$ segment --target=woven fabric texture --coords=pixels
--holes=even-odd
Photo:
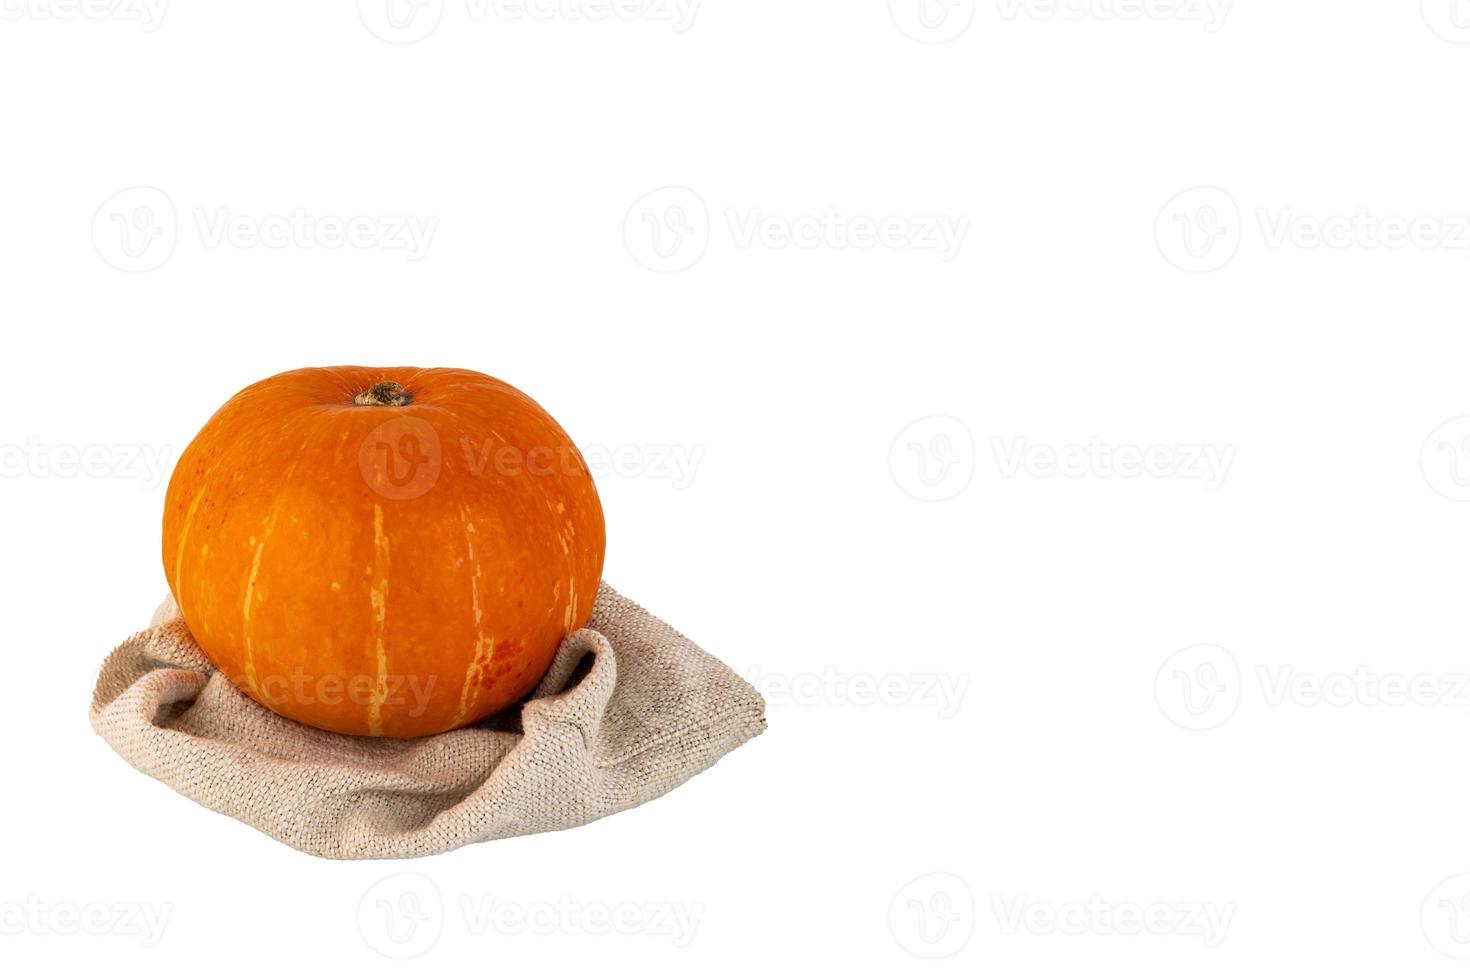
[[[545,678],[527,702],[476,725],[425,738],[400,740],[335,734],[293,722],[257,704],[214,670],[168,599],[149,626],[112,651],[101,668],[90,710],[92,728],[132,765],[206,807],[235,818],[303,852],[336,859],[412,858],[494,839],[571,828],[644,803],[676,787],[765,729],[763,699],[747,681],[668,625],[603,584],[587,627],[566,638]]]

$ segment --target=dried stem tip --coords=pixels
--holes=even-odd
[[[409,404],[411,397],[399,383],[391,381],[380,381],[368,389],[357,394],[354,398],[354,404],[361,406],[388,406],[399,407]]]

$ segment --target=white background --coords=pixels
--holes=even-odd
[[[1462,975],[1469,937],[1470,793],[1466,786],[1470,476],[1466,81],[1470,79],[1470,3],[1075,0],[718,2],[587,7],[436,0],[392,23],[383,3],[171,3],[160,11],[118,1],[0,0],[0,300],[5,623],[4,804],[0,811],[0,953],[8,972],[334,976],[589,973],[732,976],[810,970],[865,976]],[[165,589],[157,551],[166,467],[215,408],[243,385],[283,369],[347,362],[469,367],[503,377],[539,398],[585,448],[621,454],[598,476],[610,527],[606,578],[756,681],[769,698],[770,731],[667,797],[588,827],[403,863],[334,863],[305,857],[134,772],[90,732],[84,715],[97,665],[111,647],[142,626]],[[416,931],[388,934],[380,911],[413,894],[427,911]],[[73,914],[98,915],[97,936],[66,927]],[[586,925],[617,909],[628,935]],[[160,934],[142,931],[139,909],[164,917]]]

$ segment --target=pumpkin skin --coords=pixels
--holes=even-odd
[[[166,492],[162,559],[170,589],[193,636],[214,665],[250,697],[285,717],[326,730],[355,735],[414,737],[442,732],[484,719],[525,697],[544,675],[563,637],[586,624],[600,580],[606,542],[602,509],[587,464],[562,428],[533,399],[502,381],[465,369],[335,367],[294,370],[261,381],[236,394],[212,417],[181,456]]]

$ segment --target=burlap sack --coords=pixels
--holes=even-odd
[[[154,617],[153,625],[111,652],[102,667],[89,713],[94,730],[133,766],[194,800],[309,854],[340,859],[405,858],[439,853],[476,842],[574,827],[650,800],[674,788],[765,729],[763,699],[744,679],[666,624],[603,584],[588,626],[567,638],[531,700],[477,725],[431,737],[405,740],[337,735],[287,720],[258,705],[213,670],[169,599]]]

